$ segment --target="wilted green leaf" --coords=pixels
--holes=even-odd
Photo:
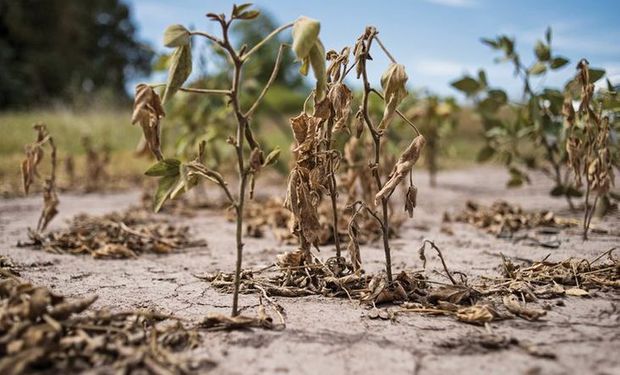
[[[145,173],[145,175],[150,176],[174,176],[179,174],[179,168],[181,164],[180,160],[174,159],[164,159],[151,166]]]
[[[556,56],[558,57],[553,58],[550,63],[550,67],[553,69],[558,69],[566,65],[569,61],[569,60],[561,56]]]
[[[177,24],[169,26],[164,33],[164,45],[167,47],[180,47],[189,44],[190,40],[190,32],[184,26]]]
[[[274,164],[277,161],[280,154],[280,149],[281,148],[277,147],[266,156],[264,161],[263,166],[266,166]]]
[[[310,64],[314,73],[316,80],[316,86],[315,97],[317,101],[322,101],[326,94],[327,82],[325,49],[324,49],[323,45],[319,39],[317,39],[314,46],[310,51],[309,56]]]
[[[164,103],[168,101],[178,90],[185,82],[191,73],[192,69],[191,47],[189,44],[181,46],[176,49],[171,57],[167,83],[163,99]]]
[[[256,10],[250,10],[252,11],[243,12],[236,16],[237,19],[245,20],[249,20],[257,18],[260,14],[260,11]]]
[[[472,95],[479,91],[481,87],[477,80],[476,80],[471,77],[467,76],[459,80],[452,82],[451,85],[458,90],[462,91],[468,96]]]
[[[499,48],[499,44],[496,40],[487,38],[481,38],[481,42],[495,49]]]
[[[492,89],[494,90],[489,90],[488,93],[489,97],[493,98],[495,101],[502,105],[506,104],[508,100],[507,94],[503,90],[499,89]]]
[[[549,60],[550,58],[550,50],[548,46],[539,40],[536,44],[535,49],[535,53],[539,61],[545,62]]]
[[[320,30],[320,25],[319,21],[303,16],[301,16],[295,21],[292,32],[293,41],[292,48],[296,55],[299,61],[307,57],[317,41]]]
[[[250,3],[246,3],[239,5],[233,4],[233,9],[232,14],[235,18],[236,17],[248,8],[252,6],[254,4]]]
[[[179,180],[179,176],[177,175],[175,176],[168,176],[162,177],[159,181],[158,186],[153,198],[153,211],[158,212],[164,203],[169,197]]]
[[[603,69],[597,69],[589,68],[588,71],[589,71],[589,75],[590,83],[594,83],[604,76],[605,74],[605,70]]]
[[[479,162],[485,162],[487,161],[495,154],[495,150],[491,147],[489,146],[485,146],[478,152],[476,160]]]
[[[532,75],[539,75],[545,72],[547,68],[546,69],[546,65],[543,62],[539,61],[538,60],[531,68],[530,66],[529,73]]]

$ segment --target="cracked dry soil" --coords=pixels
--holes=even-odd
[[[411,314],[399,315],[396,322],[366,319],[363,308],[349,300],[312,296],[300,298],[273,297],[285,308],[287,328],[282,331],[263,331],[207,332],[196,354],[205,355],[218,363],[210,372],[216,374],[280,373],[299,374],[438,374],[455,373],[462,374],[620,374],[620,295],[617,290],[595,291],[590,298],[570,297],[550,301],[552,308],[541,321],[533,322],[517,319],[490,323],[491,332],[533,344],[556,355],[555,359],[531,356],[518,346],[491,348],[469,340],[485,332],[485,327],[472,326],[444,317]],[[21,277],[70,296],[99,295],[94,307],[115,309],[150,308],[198,321],[209,311],[229,313],[232,296],[218,293],[193,275],[234,269],[234,224],[227,221],[221,211],[199,210],[194,218],[174,217],[174,221],[191,226],[194,237],[207,240],[207,247],[183,249],[168,255],[141,255],[138,259],[118,260],[96,260],[88,256],[57,255],[15,246],[19,240],[26,240],[27,230],[39,217],[40,197],[0,200],[0,253],[23,267]],[[432,239],[440,246],[451,270],[467,273],[472,278],[483,275],[497,275],[502,253],[509,258],[539,260],[549,254],[549,260],[557,261],[573,256],[592,258],[611,247],[620,245],[620,216],[617,211],[593,225],[608,230],[607,234],[593,233],[590,241],[582,242],[578,227],[559,232],[560,248],[552,249],[497,238],[466,224],[450,223],[451,235],[441,231],[443,213],[460,211],[468,198],[487,205],[498,199],[519,204],[525,209],[550,209],[562,216],[581,216],[567,210],[565,201],[548,197],[550,186],[543,178],[535,178],[532,185],[516,190],[505,190],[506,173],[498,168],[476,168],[440,173],[438,188],[429,189],[425,174],[416,176],[420,191],[414,219],[405,221],[399,237],[392,241],[394,271],[422,268],[416,252],[424,238]],[[61,195],[60,216],[53,221],[50,230],[61,228],[74,215],[83,212],[95,215],[123,209],[139,201],[140,193],[136,191],[118,194]],[[279,244],[268,231],[264,239],[246,238],[244,268],[257,268],[270,264],[277,254],[294,247]],[[363,267],[370,272],[380,271],[383,266],[383,249],[379,242],[362,246]],[[441,280],[439,260],[429,257],[427,268],[430,276]],[[251,310],[258,304],[258,295],[241,295],[241,307]],[[332,256],[333,249],[324,246],[321,257]]]

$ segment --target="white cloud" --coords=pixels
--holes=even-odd
[[[474,7],[479,4],[474,0],[424,0],[424,1],[435,4],[445,6],[452,7],[465,8],[469,8]]]

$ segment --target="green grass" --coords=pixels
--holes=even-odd
[[[24,155],[24,145],[33,141],[36,135],[31,126],[37,122],[45,122],[58,147],[59,164],[59,179],[63,179],[63,162],[69,155],[74,158],[78,177],[84,174],[84,151],[81,140],[83,136],[90,136],[96,148],[106,145],[112,150],[112,159],[107,171],[114,177],[132,177],[135,181],[153,161],[148,159],[135,157],[133,153],[141,135],[141,128],[130,124],[131,108],[125,110],[117,109],[96,110],[76,112],[68,110],[39,110],[28,112],[5,112],[0,114],[0,191],[7,195],[14,195],[20,191],[20,163]],[[440,146],[442,150],[439,160],[440,168],[456,168],[475,164],[476,153],[483,145],[478,119],[470,110],[464,109],[461,114],[459,124],[454,132],[441,141]],[[289,115],[284,115],[279,118],[253,123],[258,128],[257,135],[268,152],[277,146],[283,151],[276,169],[283,174],[287,174],[292,138],[288,121]],[[175,140],[164,139],[164,144],[171,148]],[[173,157],[173,149],[167,149],[165,154]],[[164,120],[163,126],[172,126],[172,122]]]
[[[129,107],[126,111],[113,109],[79,112],[75,112],[68,110],[39,110],[27,112],[8,112],[0,113],[0,173],[1,184],[0,189],[9,194],[15,194],[20,187],[20,163],[24,155],[24,145],[33,142],[37,136],[31,126],[37,122],[44,122],[47,126],[50,133],[54,138],[58,151],[60,174],[62,178],[62,163],[69,156],[74,156],[76,167],[76,173],[80,176],[84,166],[84,150],[82,146],[82,137],[90,136],[96,148],[106,145],[111,149],[112,155],[109,171],[112,175],[128,176],[142,173],[151,161],[136,158],[132,154],[141,136],[141,130],[139,126],[131,126],[130,121],[131,113]]]

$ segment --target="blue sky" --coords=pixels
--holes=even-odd
[[[361,0],[299,1],[274,0],[254,2],[256,6],[267,10],[281,23],[292,21],[302,14],[321,21],[321,38],[327,49],[339,49],[354,42],[367,24],[376,26],[383,41],[398,61],[406,66],[411,85],[416,88],[425,88],[440,94],[457,94],[448,83],[464,73],[475,74],[480,66],[485,68],[491,84],[507,88],[513,95],[519,91],[519,83],[512,75],[512,69],[506,64],[496,64],[492,61],[496,54],[478,40],[482,37],[492,37],[500,33],[516,37],[518,50],[528,64],[533,58],[532,48],[537,39],[543,38],[546,27],[551,26],[553,30],[553,51],[571,59],[571,64],[547,77],[545,84],[560,86],[571,77],[576,62],[582,57],[587,57],[592,66],[605,68],[615,81],[620,79],[620,1],[608,0],[591,1],[577,0],[522,0],[518,1],[498,0]],[[165,51],[162,42],[162,32],[170,24],[179,23],[216,33],[215,25],[204,17],[205,12],[228,13],[234,2],[222,0],[127,0],[133,10],[133,16],[139,27],[139,35],[153,44],[157,50]],[[387,62],[378,50],[374,53],[375,63],[369,70],[377,82]]]

